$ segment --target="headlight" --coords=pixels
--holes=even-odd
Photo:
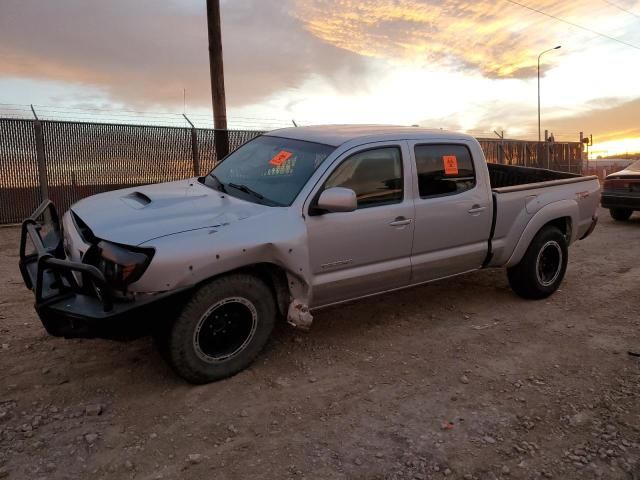
[[[100,241],[97,245],[97,266],[104,274],[108,282],[114,286],[123,288],[139,279],[147,268],[152,258],[154,253],[153,249],[124,246],[104,241]]]

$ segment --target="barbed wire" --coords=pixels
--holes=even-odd
[[[184,118],[183,113],[164,111],[150,111],[123,109],[111,109],[100,107],[81,107],[55,106],[36,104],[32,105],[39,119],[45,120],[93,123],[105,123],[176,127],[184,128],[190,126],[188,121]],[[228,128],[240,130],[271,130],[293,126],[293,120],[300,126],[311,125],[317,125],[321,122],[306,119],[290,119],[267,117],[253,117],[241,115],[232,115],[227,118]],[[34,119],[30,105],[7,103],[0,103],[0,117],[15,119]],[[196,128],[213,128],[213,119],[211,115],[204,113],[187,113],[186,115]],[[526,129],[504,129],[505,138],[528,140],[537,136],[537,131]],[[562,130],[552,132],[556,140],[574,141],[579,137],[579,132]],[[485,129],[468,129],[464,132],[479,138],[493,138],[497,136],[495,130]]]

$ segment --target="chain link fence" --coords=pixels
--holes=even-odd
[[[0,120],[0,224],[15,223],[29,216],[40,202],[42,196],[39,187],[38,166],[34,128],[32,122],[21,120]]]
[[[204,174],[212,169],[217,158],[216,145],[216,131],[209,129],[156,126],[0,118],[0,224],[19,223],[37,208],[45,191],[61,212],[75,202],[87,196],[115,189],[175,180]],[[579,142],[557,143],[553,144],[499,139],[479,139],[488,162],[538,167],[581,173],[581,150]],[[249,130],[227,130],[230,152],[263,132]]]
[[[215,145],[214,130],[191,128],[74,122],[0,119],[0,224],[17,223],[28,217],[39,204],[42,198],[40,177],[44,179],[50,198],[62,212],[81,198],[115,189],[168,181],[201,175],[211,170],[217,157]],[[235,130],[228,132],[229,149],[233,150],[262,132]],[[38,151],[37,140],[40,136],[43,145],[42,152]]]

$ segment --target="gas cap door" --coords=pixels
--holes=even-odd
[[[525,203],[526,207],[526,211],[530,214],[533,214],[537,212],[541,207],[541,203],[537,195],[531,195],[526,197]]]

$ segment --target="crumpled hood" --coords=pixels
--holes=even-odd
[[[267,211],[269,207],[241,200],[214,190],[201,184],[195,178],[187,180],[130,188],[103,193],[86,198],[73,205],[71,209],[91,230],[96,237],[121,244],[138,245],[156,238],[191,230],[231,224],[260,214]]]

